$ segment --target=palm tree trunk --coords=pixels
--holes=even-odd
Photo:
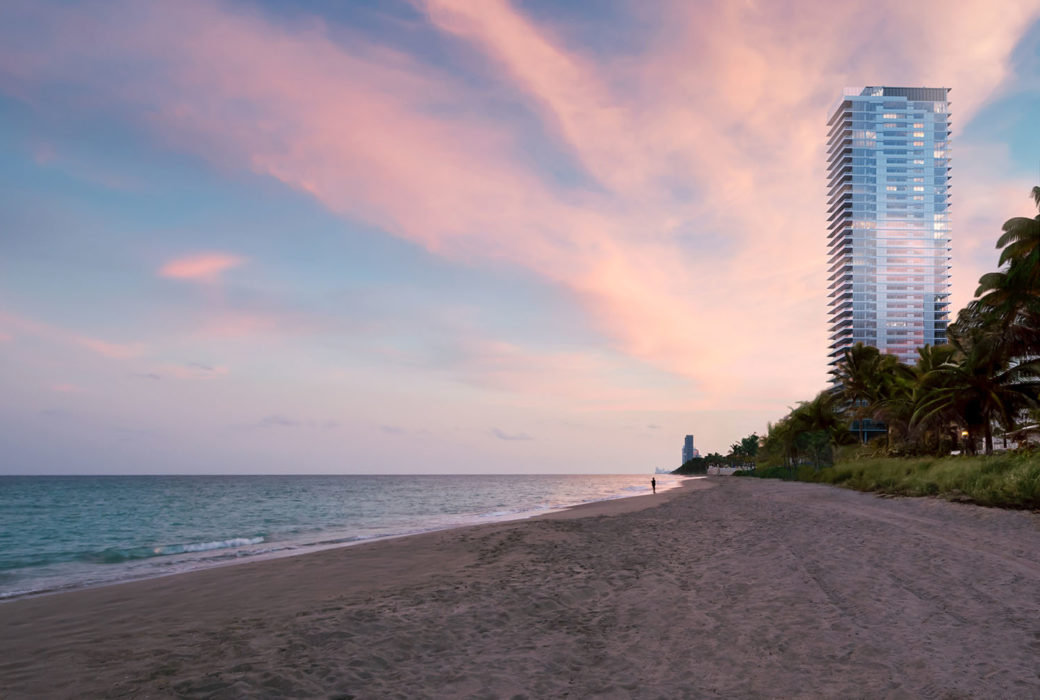
[[[991,422],[987,418],[984,425],[985,449],[985,455],[993,455],[993,439]]]

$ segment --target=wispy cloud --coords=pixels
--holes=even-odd
[[[258,335],[275,335],[295,332],[305,325],[301,319],[288,314],[277,312],[263,312],[254,310],[242,311],[225,308],[214,311],[210,310],[194,332],[200,336],[222,338],[245,338]]]
[[[340,427],[339,421],[333,420],[300,420],[280,414],[270,414],[252,423],[232,427],[251,429],[291,429],[304,428],[326,430],[332,430]]]
[[[147,346],[141,342],[120,343],[108,341],[82,334],[78,332],[26,317],[0,311],[0,324],[17,333],[42,338],[61,343],[85,348],[94,353],[110,359],[129,359],[141,356],[147,351]]]
[[[67,423],[77,420],[81,417],[74,412],[58,408],[47,408],[39,411],[38,415],[46,420],[58,423]]]
[[[492,428],[490,432],[493,436],[501,440],[510,441],[527,441],[534,439],[526,433],[507,433],[497,428]]]
[[[124,175],[112,172],[110,168],[96,162],[83,162],[66,154],[59,154],[54,145],[50,143],[38,143],[32,146],[31,155],[33,162],[39,165],[59,171],[78,180],[100,186],[110,190],[123,191],[131,191],[140,189],[140,185]]]
[[[287,418],[281,415],[272,415],[262,418],[256,425],[257,427],[266,428],[274,427],[283,428],[289,428],[298,427],[302,424],[298,421]]]
[[[229,367],[222,365],[210,365],[194,362],[183,364],[169,364],[159,366],[146,375],[148,378],[159,379],[163,377],[170,377],[178,379],[211,379],[229,374]]]
[[[113,359],[129,359],[141,356],[146,351],[146,346],[142,343],[137,342],[128,344],[122,343],[114,343],[94,338],[82,336],[68,336],[76,343],[105,357]]]
[[[170,260],[159,268],[158,273],[161,277],[212,283],[218,281],[222,273],[244,264],[244,258],[226,253],[208,252]]]

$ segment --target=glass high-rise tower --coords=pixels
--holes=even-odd
[[[828,122],[828,212],[830,324],[829,362],[832,368],[840,361],[844,350],[859,341],[913,364],[918,346],[944,343],[949,314],[950,266],[949,184],[950,176],[950,122],[948,88],[867,87],[847,89]]]

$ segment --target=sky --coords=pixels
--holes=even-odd
[[[827,386],[826,121],[846,86],[876,85],[951,87],[953,309],[969,301],[979,275],[996,267],[995,241],[1005,218],[1034,214],[1028,191],[1040,178],[1040,0],[821,2],[606,0],[595,2],[429,0],[283,3],[256,0],[56,2],[9,0],[0,5],[0,473],[620,473],[678,466],[685,433],[703,453],[727,449]]]

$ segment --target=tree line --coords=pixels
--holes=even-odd
[[[759,449],[760,461],[773,465],[811,464],[818,469],[832,464],[837,446],[866,442],[872,433],[878,434],[870,443],[889,456],[944,455],[957,448],[975,454],[980,439],[986,454],[994,452],[994,427],[1006,434],[1040,416],[1040,214],[1033,218],[1018,217],[1007,220],[995,247],[1001,251],[997,271],[982,275],[972,300],[947,329],[947,344],[919,347],[917,360],[911,366],[860,342],[846,349],[834,372],[835,386],[798,405],[777,422],[770,424]],[[1040,186],[1032,188],[1031,196],[1040,210]]]
[[[746,467],[754,464],[758,453],[761,438],[755,432],[730,446],[729,454],[725,455],[716,452],[692,458],[671,473],[684,475],[699,474],[706,474],[708,466],[741,467]]]

